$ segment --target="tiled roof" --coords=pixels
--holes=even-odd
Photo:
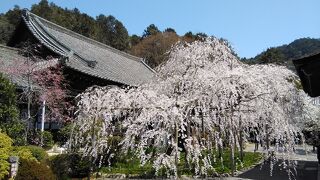
[[[139,58],[120,51],[101,43],[83,36],[60,26],[46,20],[24,9],[23,16],[24,22],[32,33],[40,42],[53,51],[66,58],[66,66],[86,74],[103,79],[109,80],[126,85],[136,86],[144,82],[151,80],[154,75],[154,71]]]
[[[10,73],[10,71],[15,71],[15,67],[17,70],[17,63],[20,63],[21,61],[21,65],[25,60],[26,62],[26,58],[20,54],[18,49],[13,48],[1,45],[0,46],[0,72],[2,73],[9,78],[12,82],[18,86],[18,88],[23,88],[28,87],[28,84],[27,77],[21,74],[17,73]]]
[[[2,45],[0,45],[0,73],[2,73],[9,78],[12,82],[18,86],[18,88],[24,88],[28,87],[28,82],[27,77],[28,71],[33,71],[33,72],[57,65],[60,61],[57,59],[48,60],[44,60],[34,63],[36,62],[31,62],[29,68],[27,64],[28,59],[24,56],[21,54],[21,50],[14,48]],[[38,84],[37,86],[36,83],[31,83],[31,85],[38,88]]]

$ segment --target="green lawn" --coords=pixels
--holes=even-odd
[[[100,170],[101,173],[106,174],[119,174],[134,175],[137,177],[151,178],[154,177],[155,171],[153,168],[151,163],[147,163],[145,166],[140,166],[139,159],[132,156],[124,156],[116,162],[110,167],[102,167]],[[214,169],[207,174],[210,176],[215,172],[219,174],[227,173],[231,173],[230,152],[226,149],[223,154],[223,163],[221,163],[220,159],[216,157],[216,161],[213,164]],[[237,164],[237,170],[245,169],[257,163],[261,160],[263,156],[261,153],[245,152],[244,161],[243,159],[242,166],[239,159],[239,153],[235,153],[235,160]],[[181,154],[180,162],[178,166],[178,175],[193,175],[194,171],[188,167],[184,161],[184,153]],[[160,174],[160,176],[165,176],[164,169]],[[212,161],[213,163],[213,158]]]
[[[255,152],[245,152],[245,155],[242,163],[240,160],[238,151],[235,154],[235,161],[237,165],[237,170],[245,169],[248,168],[257,163],[263,158],[263,155],[261,153]],[[216,172],[220,174],[225,173],[230,173],[231,171],[231,166],[230,151],[225,151],[223,155],[222,154],[223,159],[223,163],[221,163],[221,161],[217,159],[217,160],[213,167],[215,168]]]

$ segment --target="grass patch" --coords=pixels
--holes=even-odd
[[[119,174],[134,175],[135,177],[150,178],[155,177],[155,171],[150,162],[142,166],[141,166],[138,158],[128,155],[126,155],[116,161],[109,167],[102,167],[99,171],[104,174]],[[209,177],[215,173],[221,174],[226,173],[231,173],[231,166],[230,151],[224,150],[222,155],[223,163],[220,159],[216,153],[215,155],[217,160],[214,162],[213,154],[211,161],[213,165],[214,170],[208,172]],[[237,170],[246,169],[259,162],[263,157],[262,153],[246,152],[245,153],[243,162],[241,162],[239,157],[239,153],[235,153],[235,159]],[[178,175],[194,175],[194,171],[193,168],[188,168],[187,164],[184,158],[185,154],[181,152],[180,161],[178,167]],[[161,171],[159,177],[165,177],[165,170]]]
[[[100,172],[104,173],[105,174],[124,174],[128,176],[129,175],[134,175],[138,177],[143,177],[147,178],[150,177],[154,177],[155,171],[152,166],[152,164],[148,163],[143,166],[140,165],[140,162],[138,158],[132,156],[132,157],[125,156],[128,158],[125,160],[123,160],[119,162],[115,162],[111,167],[104,167],[100,168]]]
[[[261,153],[255,152],[245,152],[244,154],[244,158],[242,162],[240,160],[240,156],[238,152],[237,153],[236,151],[235,156],[236,169],[239,170],[248,168],[257,163],[263,158],[263,155]],[[222,163],[220,158],[218,158],[218,154],[216,154],[216,162],[213,163],[213,167],[214,167],[216,172],[219,174],[227,173],[231,173],[231,167],[232,169],[231,163],[230,152],[231,151],[227,150],[222,154],[222,158],[223,162]]]

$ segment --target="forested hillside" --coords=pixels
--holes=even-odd
[[[295,40],[289,44],[286,44],[281,46],[268,48],[266,51],[264,51],[253,58],[247,59],[243,58],[242,60],[243,60],[249,63],[255,63],[262,64],[273,63],[285,65],[289,67],[290,69],[294,69],[293,65],[291,60],[298,59],[305,56],[311,55],[316,53],[320,53],[320,39],[308,38],[303,38]]]
[[[32,5],[31,12],[57,24],[88,37],[99,41],[116,48],[120,50],[129,50],[129,36],[127,31],[123,24],[114,17],[110,15],[111,16],[100,15],[95,18],[90,17],[86,14],[82,13],[76,8],[72,10],[66,9],[59,7],[53,3],[49,4],[46,0],[42,0],[39,4]],[[5,13],[0,16],[0,30],[1,34],[0,43],[5,44],[9,39],[13,31],[15,26],[20,22],[20,15],[22,10],[17,6]]]
[[[111,15],[107,15],[101,14],[94,18],[84,13],[82,13],[77,9],[70,9],[62,8],[46,0],[42,0],[37,4],[32,5],[30,10],[35,14],[55,23],[85,36],[91,38],[115,48],[145,59],[146,63],[153,67],[153,68],[164,62],[167,58],[165,53],[170,49],[172,45],[179,41],[185,41],[190,42],[201,39],[208,36],[204,33],[198,33],[188,32],[181,36],[177,34],[173,28],[168,28],[161,30],[154,24],[149,25],[143,32],[141,36],[135,34],[130,36],[126,28],[121,22]],[[243,58],[244,61],[250,63],[271,63],[284,64],[292,68],[291,59],[296,59],[303,56],[317,52],[320,52],[320,39],[302,38],[292,42],[290,44],[277,47],[272,47],[252,58],[248,59]],[[15,28],[20,21],[20,16],[22,9],[16,6],[4,14],[0,14],[0,44],[6,44],[9,40]]]
[[[30,11],[35,14],[57,24],[87,37],[91,38],[115,48],[132,54],[144,58],[147,63],[152,67],[155,67],[164,61],[167,57],[163,54],[174,44],[178,41],[181,40],[190,42],[208,36],[203,33],[196,33],[188,32],[183,36],[178,36],[173,28],[167,28],[163,31],[159,30],[157,26],[153,24],[149,25],[142,33],[142,36],[136,35],[129,36],[127,29],[121,22],[111,15],[107,15],[101,14],[94,18],[84,13],[82,13],[77,9],[65,9],[58,6],[53,3],[50,3],[46,0],[42,0],[37,4],[32,5]],[[15,28],[20,21],[22,9],[16,6],[4,14],[0,14],[0,44],[6,44],[9,40]]]

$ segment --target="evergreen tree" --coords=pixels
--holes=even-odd
[[[129,47],[129,37],[127,29],[126,29],[120,21],[116,20],[114,26],[114,28],[112,34],[111,46],[122,51],[124,51],[128,49]]]
[[[0,75],[0,130],[8,135],[14,140],[14,144],[17,145],[24,145],[25,141],[22,135],[23,133],[24,135],[24,125],[19,120],[19,112],[17,106],[16,94],[16,90],[15,85],[14,85],[6,78],[1,74]]]
[[[251,64],[262,63],[272,63],[281,64],[286,66],[290,69],[294,71],[295,71],[294,64],[293,66],[292,60],[301,58],[302,57],[318,53],[320,52],[320,39],[310,38],[301,38],[296,40],[295,40],[289,44],[286,44],[281,46],[269,48],[265,51],[264,51],[252,58],[246,58],[242,60],[247,63]]]
[[[141,42],[141,37],[135,34],[131,36],[130,39],[130,47],[132,47],[136,45],[140,42]]]
[[[96,39],[105,44],[109,45],[111,44],[110,39],[111,39],[110,37],[108,25],[108,21],[111,21],[105,15],[101,14],[100,15],[96,17],[96,24],[95,39]]]
[[[9,41],[10,37],[13,32],[15,27],[14,26],[14,25],[9,22],[6,16],[2,15],[0,15],[0,44],[5,44]]]
[[[163,31],[166,32],[176,33],[176,31],[172,28],[167,28]]]
[[[267,64],[271,63],[282,64],[284,61],[285,57],[282,52],[278,49],[274,48],[269,48],[264,52],[257,58],[257,62],[261,64]]]
[[[193,38],[194,36],[192,32],[190,31],[186,33],[185,32],[184,37],[190,38]]]
[[[1,74],[0,75],[0,118],[1,124],[9,122],[18,118],[18,111],[16,105],[16,97],[15,86],[6,78]]]
[[[71,30],[87,37],[88,37],[92,38],[94,34],[94,30],[96,29],[92,28],[95,26],[95,20],[91,17],[86,14],[81,14],[79,10],[76,8],[71,11],[74,21],[72,26],[73,26]]]
[[[156,26],[153,24],[150,25],[145,29],[142,37],[145,38],[152,35],[155,35],[160,32],[160,31],[157,26]]]
[[[183,37],[182,37],[184,41],[189,42],[193,42],[195,39],[195,35],[190,31],[186,33],[185,33]]]
[[[32,5],[31,10],[34,13],[41,16],[42,17],[50,21],[53,16],[51,16],[52,12],[52,4],[49,5],[48,1],[46,0],[42,0],[37,4]]]
[[[19,6],[15,5],[13,9],[9,10],[5,15],[5,16],[10,24],[14,26],[17,26],[19,24],[21,17],[20,19],[21,11],[21,10]]]
[[[129,36],[127,31],[123,24],[114,17],[112,16],[107,16],[100,14],[96,19],[97,28],[96,35],[96,39],[97,39],[101,42],[120,50],[124,50],[128,49],[129,45]]]

